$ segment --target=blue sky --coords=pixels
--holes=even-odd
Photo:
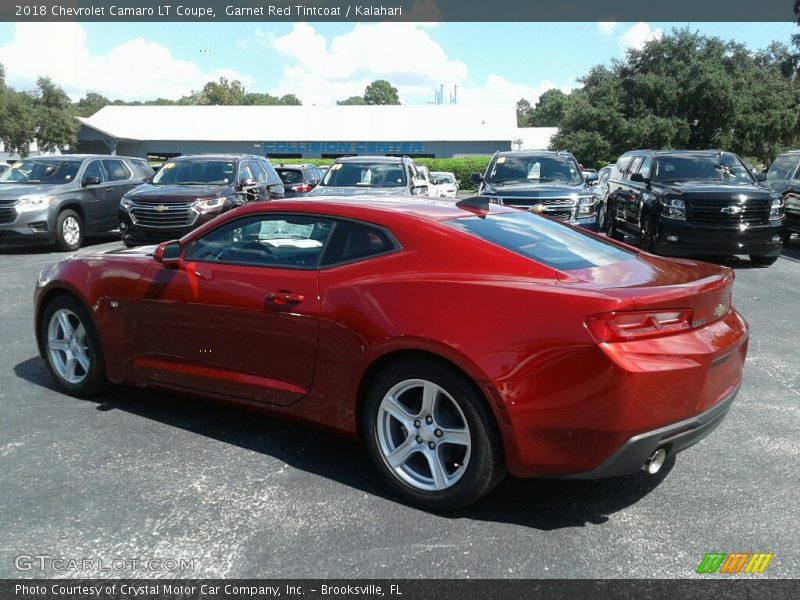
[[[124,99],[177,98],[220,76],[240,79],[249,91],[297,94],[305,104],[331,104],[342,98],[363,93],[364,85],[377,78],[387,78],[400,89],[402,102],[416,104],[431,101],[437,84],[459,85],[459,103],[514,102],[523,96],[532,101],[545,90],[555,86],[568,91],[591,66],[624,56],[624,48],[637,45],[672,28],[684,26],[760,49],[774,40],[787,42],[799,29],[791,23],[514,23],[443,23],[435,26],[409,23],[354,24],[286,23],[166,23],[23,23],[0,25],[0,62],[5,66],[8,83],[18,88],[30,87],[38,75],[48,75],[76,99],[89,90]]]

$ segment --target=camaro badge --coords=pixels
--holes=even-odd
[[[715,317],[718,318],[722,317],[727,311],[727,305],[725,304],[720,304],[715,307],[714,312]]]
[[[167,210],[168,208],[167,206],[163,205],[158,205],[154,207],[154,210],[158,212],[163,212]]]

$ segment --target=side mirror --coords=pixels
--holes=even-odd
[[[87,176],[82,179],[81,184],[84,187],[95,185],[99,185],[101,182],[100,178],[95,176]]]
[[[640,173],[633,173],[630,177],[630,181],[634,182],[650,184],[650,179],[645,177]]]
[[[598,176],[596,172],[585,173],[585,179],[588,184],[592,184],[598,181]]]
[[[760,182],[765,182],[767,179],[767,174],[763,172],[757,174],[757,180]]]
[[[472,183],[479,184],[483,182],[483,177],[481,174],[477,173],[472,173],[470,177],[470,180]]]
[[[159,263],[169,267],[177,266],[182,257],[182,248],[180,242],[175,240],[159,243],[154,253],[154,259]]]
[[[257,180],[253,178],[245,178],[240,180],[239,184],[241,188],[253,187],[257,185]]]

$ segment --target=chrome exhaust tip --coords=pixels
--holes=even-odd
[[[664,448],[659,448],[654,453],[646,462],[643,467],[649,474],[653,475],[659,472],[663,465],[668,454]]]

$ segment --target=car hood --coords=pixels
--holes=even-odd
[[[69,184],[19,184],[10,183],[6,184],[0,184],[0,200],[16,200],[25,195],[48,195],[55,194],[63,190]]]
[[[365,195],[376,196],[410,196],[409,191],[404,187],[380,188],[382,187],[347,187],[325,186],[316,186],[308,195],[308,197],[315,196],[361,196]]]
[[[652,188],[662,188],[666,190],[672,190],[681,194],[685,194],[693,196],[730,196],[744,194],[749,198],[769,198],[774,194],[769,188],[746,182],[727,182],[727,183],[703,180],[689,180],[685,181],[663,184],[654,183]]]
[[[533,184],[522,182],[520,183],[512,183],[501,185],[495,185],[488,183],[483,186],[481,193],[485,195],[494,195],[504,197],[514,197],[539,199],[556,198],[568,196],[575,194],[589,193],[591,191],[584,185],[570,185],[550,183]]]
[[[175,202],[184,202],[201,197],[225,196],[233,193],[231,185],[164,185],[142,184],[126,194],[127,198],[133,200],[157,200],[164,203]]]

